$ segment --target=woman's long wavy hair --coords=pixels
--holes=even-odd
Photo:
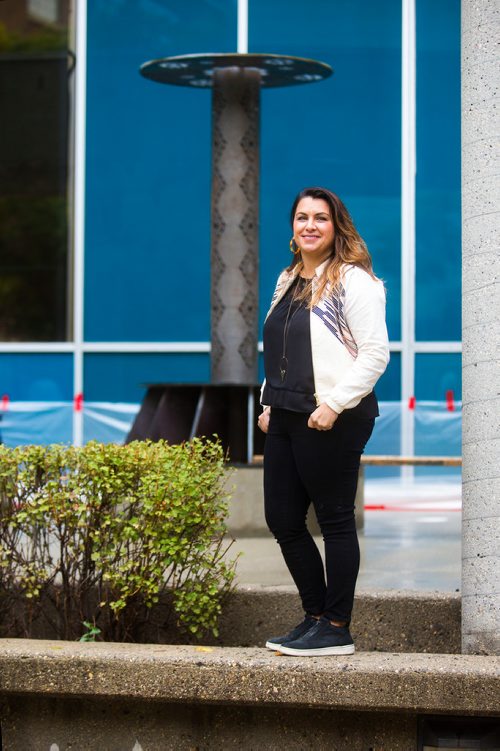
[[[290,219],[293,231],[293,224],[297,207],[300,201],[306,197],[324,200],[328,205],[334,228],[334,240],[333,251],[322,275],[310,303],[311,307],[317,304],[323,295],[326,286],[329,285],[332,292],[340,284],[342,267],[346,264],[355,265],[365,270],[372,278],[376,279],[372,266],[372,260],[365,243],[359,234],[347,209],[339,197],[329,190],[321,187],[310,187],[302,190],[296,197],[291,209]],[[292,271],[298,265],[303,266],[301,255],[297,252],[287,270]],[[308,299],[312,293],[309,283],[297,299]]]

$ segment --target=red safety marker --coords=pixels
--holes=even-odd
[[[454,398],[454,394],[453,390],[447,390],[446,393],[446,398],[447,410],[450,411],[455,411]]]
[[[415,409],[416,405],[416,398],[415,396],[411,396],[408,401],[408,409],[413,410]]]
[[[1,410],[5,413],[8,409],[9,402],[10,400],[8,395],[3,395],[1,399]]]
[[[84,394],[80,393],[74,396],[74,411],[77,412],[81,412],[83,409],[83,395]]]

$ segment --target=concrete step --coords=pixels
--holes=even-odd
[[[426,591],[384,590],[358,590],[355,599],[351,629],[357,649],[361,651],[455,653],[461,652],[461,599],[459,594]],[[224,605],[219,627],[219,639],[211,639],[209,643],[227,646],[262,646],[270,636],[286,632],[304,618],[296,588],[288,585],[269,587],[253,585],[237,587],[231,594]],[[180,637],[170,630],[163,640],[170,642]],[[150,627],[158,629],[158,625],[153,618]]]
[[[258,704],[379,711],[410,710],[420,712],[480,714],[486,715],[499,713],[500,657],[411,653],[375,653],[361,652],[348,656],[306,658],[284,656],[263,648],[240,648],[185,645],[150,645],[107,643],[91,643],[14,639],[0,639],[0,693],[5,697],[12,694],[27,695],[120,698],[175,702]]]

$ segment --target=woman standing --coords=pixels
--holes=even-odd
[[[359,565],[359,547],[353,510],[361,455],[373,429],[378,407],[373,388],[389,361],[388,339],[385,321],[385,294],[383,284],[373,274],[370,256],[344,204],[335,194],[324,188],[306,188],[296,197],[291,212],[293,261],[280,275],[264,327],[265,378],[260,399],[264,407],[257,424],[267,434],[264,455],[264,489],[266,522],[279,544],[300,595],[305,616],[303,622],[284,635],[267,640],[266,647],[291,655],[350,654],[355,651],[349,628]],[[314,507],[325,545],[326,577],[320,553],[305,524],[310,502]]]

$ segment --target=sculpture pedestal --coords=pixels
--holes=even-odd
[[[181,384],[147,384],[147,392],[139,411],[125,442],[149,439],[153,441],[163,439],[173,444],[199,436],[211,437],[215,434],[219,438],[228,457],[231,462],[251,464],[255,454],[263,454],[264,434],[257,428],[256,419],[261,410],[260,403],[260,387],[253,385]]]

